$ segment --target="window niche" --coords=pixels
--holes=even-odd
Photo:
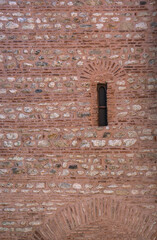
[[[97,86],[97,94],[98,110],[98,126],[107,126],[108,124],[107,107],[107,83],[98,83]]]

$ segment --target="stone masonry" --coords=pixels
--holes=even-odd
[[[137,0],[0,0],[0,175],[0,240],[130,240],[157,240],[157,180],[156,176],[157,170],[156,160],[157,156],[157,96],[156,92],[157,70],[156,56],[157,48],[157,4],[156,0],[141,1]],[[97,83],[107,83],[108,126],[98,127]]]

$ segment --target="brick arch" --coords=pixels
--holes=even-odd
[[[107,82],[108,86],[108,120],[109,124],[113,122],[115,122],[116,110],[116,100],[118,93],[116,85],[118,81],[123,81],[123,79],[125,83],[125,87],[127,85],[126,76],[127,76],[126,72],[123,67],[113,61],[109,60],[99,60],[89,63],[85,64],[80,74],[80,81],[88,82],[90,83],[91,103],[91,122],[92,126],[97,126],[98,124],[98,117],[97,96],[97,84],[99,83],[103,83]]]
[[[73,234],[86,226],[97,226],[95,225],[106,226],[107,230],[111,224],[119,229],[120,227],[120,232],[122,232],[121,229],[125,230],[125,236],[129,237],[120,239],[130,239],[129,236],[134,236],[134,239],[143,240],[154,240],[156,235],[155,224],[151,218],[147,214],[142,212],[140,209],[129,204],[127,204],[120,200],[116,200],[112,198],[108,197],[94,197],[92,198],[87,198],[83,201],[79,201],[74,204],[66,206],[57,212],[53,218],[48,221],[45,225],[35,231],[32,236],[31,240],[63,240],[74,239]],[[111,240],[112,238],[112,229],[109,234],[111,234]],[[101,232],[100,235],[100,240],[101,238]]]

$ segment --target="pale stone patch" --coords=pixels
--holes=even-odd
[[[121,146],[122,142],[121,140],[109,140],[109,142],[108,142],[110,146]]]
[[[32,112],[33,109],[30,107],[24,107],[24,112],[28,113]]]
[[[54,82],[51,82],[47,85],[51,88],[54,88],[55,84]]]
[[[148,27],[146,23],[144,22],[139,22],[141,23],[138,23],[134,26],[138,29],[147,29]]]
[[[105,22],[109,19],[106,17],[102,17],[98,20],[101,22]]]
[[[11,21],[7,23],[5,27],[8,29],[15,29],[19,27],[19,24],[15,23]]]
[[[26,30],[33,29],[34,29],[35,25],[33,24],[24,24],[22,27],[22,29]]]
[[[104,24],[96,24],[96,28],[98,29],[102,29],[103,25]]]
[[[132,107],[134,111],[138,111],[141,110],[142,107],[139,105],[133,105]]]
[[[54,113],[50,114],[50,116],[51,119],[58,118],[59,118],[59,114],[57,113]]]
[[[28,118],[28,115],[26,115],[22,113],[19,114],[19,119],[23,119]]]
[[[103,192],[106,194],[111,194],[115,192],[111,190],[110,190],[104,190]]]
[[[126,147],[129,147],[135,144],[137,140],[138,139],[124,139],[123,141]]]
[[[117,114],[118,115],[116,116],[121,118],[127,116],[128,112],[121,112]]]
[[[15,5],[13,6],[17,5],[17,2],[13,1],[9,1],[9,5],[13,5],[11,6]]]
[[[135,169],[141,171],[147,171],[149,168],[146,166],[135,166]]]
[[[38,147],[49,147],[50,145],[50,143],[46,140],[42,140],[38,142]]]
[[[146,140],[148,140],[152,141],[153,140],[153,136],[143,136],[139,138],[143,141]]]
[[[89,142],[85,140],[83,140],[81,144],[81,147],[84,148],[89,148],[90,146]]]
[[[32,231],[32,227],[28,228],[29,227],[25,228],[16,228],[16,231],[19,232],[26,232],[24,233]]]
[[[13,143],[10,141],[4,141],[4,147],[8,147],[12,148],[13,147]]]
[[[74,183],[73,186],[74,189],[81,189],[82,187],[80,184],[76,183]]]
[[[43,183],[37,183],[36,186],[36,188],[44,188],[45,186],[45,184]]]
[[[119,20],[119,18],[117,17],[112,17],[111,19],[116,22],[120,21]]]
[[[6,37],[5,35],[0,35],[0,41],[4,40]]]
[[[6,135],[8,139],[17,139],[18,138],[18,134],[16,133],[9,133]]]
[[[101,147],[105,146],[106,142],[105,140],[92,140],[92,143],[94,147]]]
[[[5,119],[6,117],[4,114],[0,114],[0,119]]]

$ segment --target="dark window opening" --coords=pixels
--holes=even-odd
[[[98,85],[97,83],[98,99],[98,125],[101,126],[106,126],[108,125],[107,116],[107,83],[103,84],[99,83]]]

